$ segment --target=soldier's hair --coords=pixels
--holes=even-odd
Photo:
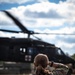
[[[43,54],[39,54],[35,56],[34,60],[34,64],[36,68],[36,75],[49,75],[47,74],[51,75],[50,74],[49,70],[44,69],[46,68],[49,61],[48,57],[46,56],[48,55]]]

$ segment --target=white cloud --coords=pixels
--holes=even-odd
[[[0,3],[16,3],[21,4],[27,2],[32,1],[34,0],[0,0]]]
[[[72,3],[74,3],[75,5],[75,0],[67,0],[67,2]]]
[[[38,2],[47,2],[49,0],[35,0]]]
[[[32,5],[29,5],[25,8],[28,9],[31,11],[42,12],[47,12],[51,9],[56,9],[57,5],[58,4],[47,2],[42,2],[40,3],[36,3]]]
[[[61,26],[65,23],[68,24],[66,23],[70,24],[74,24],[75,20],[75,16],[74,18],[75,14],[74,5],[70,3],[64,3],[66,2],[58,4],[57,4],[46,2],[42,2],[44,3],[36,3],[32,5],[29,5],[25,7],[26,6],[21,6],[17,8],[12,8],[12,10],[11,11],[15,13],[19,18],[20,16],[20,20],[22,20],[22,22],[24,18],[24,20],[23,24],[24,22],[26,24],[25,20],[27,19],[28,20],[29,18],[29,24],[27,20],[27,25],[33,24],[35,28],[36,25],[37,27],[42,26]],[[53,18],[55,15],[53,15],[53,16],[49,18],[45,17],[47,16],[45,15],[46,16],[42,15],[40,15],[41,12],[45,14],[47,14],[48,17],[49,12],[51,16],[51,12],[50,10],[54,10],[54,12],[57,12],[56,16],[58,14],[63,17],[60,18],[56,17],[55,19]],[[35,21],[37,22],[31,23],[30,20],[31,18],[34,22]],[[31,13],[25,13],[28,9],[30,12]],[[34,17],[37,15],[37,18]],[[74,9],[69,9],[72,8]],[[33,13],[36,12],[35,14]],[[44,18],[42,17],[44,16]]]
[[[60,47],[64,52],[70,54],[71,56],[74,52],[75,53],[74,47],[75,49],[75,43],[73,44],[69,43],[71,44],[67,43],[64,43],[66,42],[59,40],[56,42],[56,46]]]
[[[66,2],[63,2],[59,4],[56,4],[47,2],[43,2],[41,3],[36,3],[32,5],[24,6],[20,6],[17,8],[13,8],[10,10],[13,14],[14,12],[14,16],[15,15],[22,21],[24,25],[27,25],[27,27],[31,26],[32,28],[39,27],[56,27],[63,26],[65,24],[74,25],[75,23],[75,15],[74,11],[75,13],[74,6],[74,5],[70,3]],[[53,17],[47,18],[45,15],[43,19],[43,14],[41,18],[41,15],[36,18],[32,16],[32,17],[26,15],[30,15],[32,13],[36,12],[36,13],[32,15],[36,15],[37,12],[38,16],[40,12],[42,12],[46,14],[46,13],[50,14],[48,13],[52,14],[48,11],[53,10],[58,13],[55,15],[60,14],[60,16],[64,16],[60,18],[55,17],[57,18],[51,18]],[[31,12],[27,14],[28,13],[24,13],[28,10],[31,11]],[[69,30],[71,28],[69,27],[68,31],[72,32]],[[70,6],[72,8],[73,6],[73,9],[70,9]],[[66,30],[67,31],[65,28],[64,32]]]
[[[0,3],[16,3],[21,4],[27,2],[48,2],[48,0],[0,0]]]
[[[8,25],[12,24],[13,21],[11,20],[9,20],[11,19],[4,14],[6,13],[0,12],[0,25],[6,25],[4,24]]]

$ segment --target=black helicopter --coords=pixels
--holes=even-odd
[[[10,37],[12,38],[4,37],[0,37],[0,61],[10,61],[14,62],[12,61],[17,62],[22,62],[33,63],[34,57],[39,53],[43,53],[48,55],[50,61],[53,61],[63,63],[65,64],[72,63],[74,67],[75,63],[75,61],[64,53],[61,49],[61,48],[56,47],[54,44],[51,44],[43,41],[38,38],[36,39],[38,40],[30,38],[30,35],[36,34],[40,34],[41,33],[39,33],[32,31],[29,30],[20,23],[10,12],[6,11],[1,11],[3,12],[10,18],[14,21],[14,23],[22,30],[20,31],[7,30],[1,29],[0,30],[1,31],[15,33],[19,33],[19,32],[28,34],[28,37],[26,38],[18,38]],[[42,34],[46,34],[47,33],[42,33]]]

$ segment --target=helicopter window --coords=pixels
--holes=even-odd
[[[58,54],[62,55],[61,54],[61,51],[59,50],[58,49]]]
[[[26,48],[20,48],[20,51],[22,54],[26,52]]]
[[[59,55],[63,55],[60,49],[57,49],[57,54]]]
[[[33,48],[28,48],[28,54],[33,54]]]

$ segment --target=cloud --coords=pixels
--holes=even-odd
[[[0,3],[16,3],[21,4],[27,2],[32,1],[34,0],[0,0]]]
[[[54,10],[50,10],[50,11],[46,13],[42,12],[32,12],[28,10],[27,11],[26,9],[25,14],[27,17],[40,18],[58,18],[56,19],[61,18],[63,17],[61,16]]]
[[[62,40],[64,41],[71,44],[74,43],[75,43],[75,37],[73,38],[72,36],[71,38],[69,37]]]
[[[67,0],[67,2],[75,4],[75,0]]]
[[[46,2],[41,2],[43,3],[36,3],[31,5],[25,6],[20,6],[17,8],[15,8],[15,7],[10,10],[14,15],[16,15],[19,20],[23,22],[22,23],[28,27],[33,28],[47,27],[45,28],[50,27],[48,28],[56,27],[63,27],[64,24],[64,28],[67,24],[67,28],[69,26],[68,32],[69,31],[71,30],[69,30],[72,25],[74,28],[75,20],[75,16],[74,18],[75,14],[74,12],[75,12],[74,8],[75,8],[73,4],[70,3],[70,4],[67,2],[63,2],[58,4]],[[64,31],[65,33],[66,28]],[[69,9],[72,8],[73,7],[73,9]]]
[[[35,29],[35,32],[41,32],[41,33],[54,33],[55,34],[54,36],[56,36],[54,37],[55,39],[59,39],[60,40],[61,39],[63,41],[67,43],[75,43],[73,40],[75,40],[74,38],[75,38],[75,35],[68,35],[71,34],[75,32],[75,28],[70,28],[70,29],[68,27],[64,27],[64,28],[56,29],[56,30],[51,30],[51,29],[44,29],[44,30],[41,30],[39,31],[39,29],[38,30]],[[62,34],[61,35],[58,35],[56,33]],[[65,33],[65,35],[63,35],[63,33]],[[50,34],[50,36],[53,34]],[[50,38],[49,35],[47,35]],[[52,37],[53,38],[53,37]],[[68,42],[69,41],[69,42]]]
[[[75,24],[74,21],[75,23],[75,16],[74,18],[75,14],[74,12],[75,12],[74,8],[75,9],[74,5],[70,3],[70,4],[66,2],[60,3],[58,4],[46,2],[42,2],[44,3],[36,3],[32,5],[29,5],[25,7],[25,11],[23,12],[24,16],[30,18],[37,21],[36,22],[34,25],[38,26],[36,25],[40,26],[42,26],[42,24],[40,23],[43,23],[44,22],[43,26],[48,26],[46,25],[51,26],[56,26],[54,25],[58,26],[59,24],[59,26],[65,24],[69,24],[70,25]],[[38,25],[40,24],[41,24],[41,25]],[[74,9],[71,9],[72,8]]]
[[[36,2],[48,2],[50,0],[36,0]]]
[[[56,36],[56,39],[58,39],[65,43],[67,43],[71,45],[72,47],[72,44],[75,44],[75,35],[64,35],[62,36]]]
[[[10,20],[11,19],[4,14],[6,13],[0,12],[0,18],[1,16],[0,21],[0,26],[3,25],[8,25],[12,24],[12,22],[14,21]]]
[[[74,51],[75,47],[75,44],[65,43],[64,41],[58,40],[58,43],[57,41],[55,45],[59,47],[66,53],[70,54],[71,55],[75,53],[75,49]]]
[[[35,0],[37,1],[33,0],[0,0],[0,3],[16,3],[20,4],[28,2],[41,2],[39,3],[44,2],[48,2],[50,0]]]

